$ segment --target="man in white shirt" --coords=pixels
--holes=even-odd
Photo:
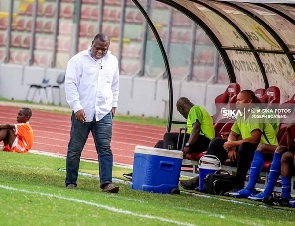
[[[66,70],[65,83],[65,89],[66,99],[72,110],[70,138],[66,161],[66,175],[65,184],[67,188],[71,189],[76,188],[77,184],[78,173],[81,153],[91,130],[99,160],[99,171],[100,187],[104,192],[117,193],[120,188],[112,183],[112,178],[113,156],[110,146],[112,134],[112,124],[117,106],[119,90],[119,77],[118,60],[108,49],[110,44],[110,40],[109,36],[100,33],[95,36],[90,47],[86,50],[80,52],[71,58],[68,62]]]

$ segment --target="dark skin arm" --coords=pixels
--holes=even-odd
[[[1,124],[0,127],[0,129],[13,129],[16,127],[12,124]]]
[[[231,131],[227,142],[224,143],[224,149],[228,152],[228,156],[231,161],[235,161],[237,157],[236,148],[236,147],[240,145],[244,142],[250,142],[248,143],[258,144],[260,141],[262,133],[259,129],[258,129],[251,131],[251,137],[242,140],[238,140],[238,139],[240,135],[235,133],[236,132]]]
[[[290,123],[292,124],[289,124],[286,128],[287,144],[288,148],[293,147],[295,147],[295,144],[293,140],[294,138],[292,137],[291,130],[292,127],[295,126],[295,123]]]
[[[200,133],[201,129],[201,125],[199,121],[198,120],[193,124],[193,128],[192,131],[188,140],[188,143],[192,144],[196,142],[198,140]],[[191,147],[184,147],[183,152],[183,156],[187,156],[185,155],[189,152],[190,148]]]
[[[112,107],[111,111],[112,115],[113,119],[114,118],[116,110],[116,107]]]

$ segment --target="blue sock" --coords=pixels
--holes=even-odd
[[[256,150],[254,154],[253,161],[252,160],[250,171],[248,185],[247,183],[246,189],[251,190],[253,190],[254,189],[258,179],[261,171],[263,167],[264,161],[264,155],[259,152]]]
[[[291,194],[291,178],[287,177],[282,177],[282,190],[281,197],[289,199],[291,198],[290,192]]]
[[[281,163],[280,165],[280,163],[282,155],[278,153],[275,152],[274,155],[273,160],[271,164],[269,175],[268,177],[268,181],[266,186],[264,190],[264,192],[266,196],[270,196],[271,195],[276,184],[278,178],[280,174]]]

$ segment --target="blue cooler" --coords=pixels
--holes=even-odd
[[[155,148],[140,146],[136,146],[135,148],[133,169],[132,182],[131,188],[135,190],[140,190],[157,193],[164,193],[179,194],[178,186],[180,174],[182,163],[182,152],[178,150],[171,150]]]

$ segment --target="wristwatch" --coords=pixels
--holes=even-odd
[[[190,147],[190,143],[188,141],[186,144],[185,142],[185,147]]]

